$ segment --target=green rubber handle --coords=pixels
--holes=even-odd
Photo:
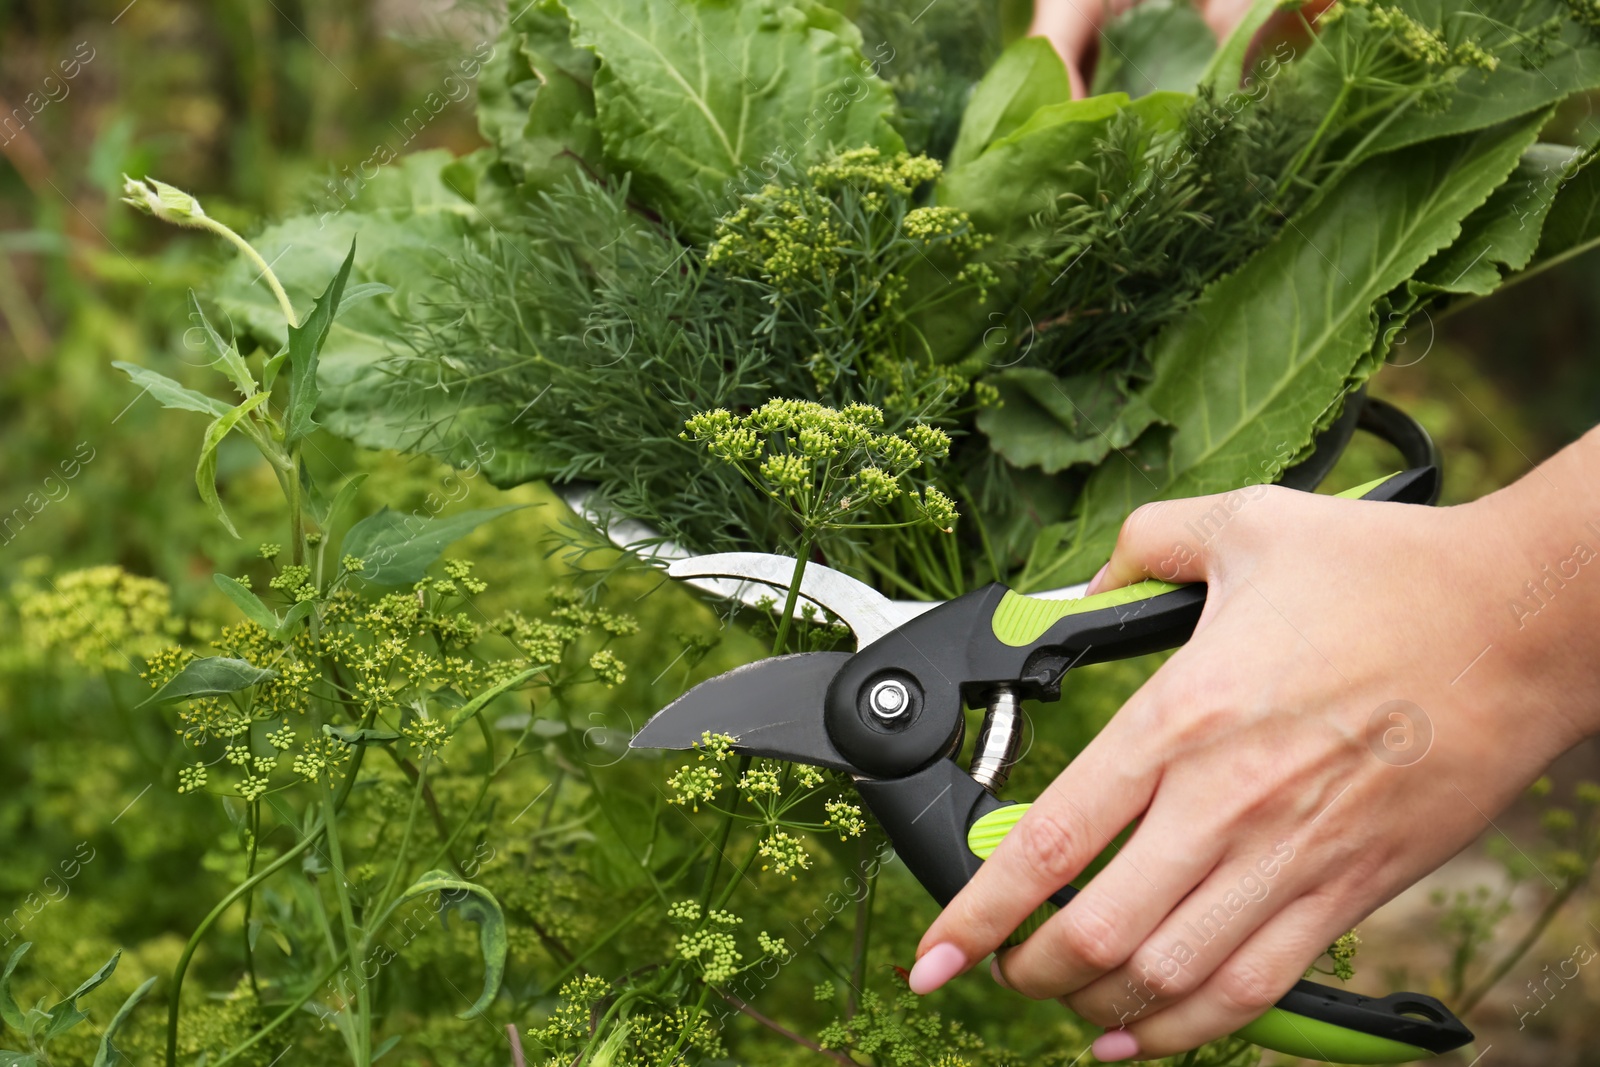
[[[1156,579],[1150,579],[1086,597],[1067,599],[1049,599],[1030,596],[1010,591],[1003,597],[992,619],[992,629],[997,640],[1011,647],[1024,647],[1033,643],[1061,618],[1144,601],[1187,586]],[[1369,495],[1403,472],[1395,472],[1333,495],[1349,499],[1358,499]]]
[[[1437,1053],[1406,1043],[1352,1029],[1322,1020],[1274,1007],[1238,1031],[1234,1035],[1261,1047],[1305,1059],[1344,1064],[1394,1064],[1434,1058]],[[973,821],[967,835],[968,849],[985,861],[1032,805],[1018,802],[993,810]],[[1034,911],[1004,943],[1007,948],[1021,943],[1059,909],[1047,902]]]

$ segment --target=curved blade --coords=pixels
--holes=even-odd
[[[848,626],[857,639],[859,647],[864,647],[905,622],[907,618],[888,597],[855,578],[821,564],[811,563],[804,569],[799,595],[821,607]],[[735,579],[784,592],[788,589],[795,565],[794,558],[774,554],[747,552],[729,552],[695,556],[674,561],[668,568],[669,576],[684,580],[712,578]],[[749,603],[753,600],[743,595],[743,589],[736,587],[733,591],[722,593]],[[753,590],[756,598],[765,593],[765,587]]]
[[[824,703],[829,683],[851,655],[837,652],[815,652],[774,657],[741,667],[705,681],[656,714],[629,743],[632,748],[690,749],[708,732],[734,736],[736,751],[815,765],[853,773],[855,769],[837,752],[828,736],[824,720]]]

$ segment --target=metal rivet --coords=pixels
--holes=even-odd
[[[906,686],[898,680],[886,679],[875,684],[869,693],[868,702],[873,714],[881,720],[888,722],[897,720],[910,712],[910,698]]]

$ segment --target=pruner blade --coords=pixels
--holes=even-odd
[[[814,652],[780,656],[757,661],[704,681],[651,718],[630,743],[631,748],[692,749],[706,733],[730,735],[736,739],[734,749],[743,753],[814,765],[854,773],[855,768],[838,752],[829,737],[824,718],[825,701],[830,683],[851,654],[835,652]]]

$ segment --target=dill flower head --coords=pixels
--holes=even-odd
[[[713,458],[734,464],[770,497],[786,507],[810,537],[823,530],[844,528],[872,508],[885,508],[903,500],[915,518],[890,525],[925,523],[948,532],[958,516],[953,501],[936,487],[926,486],[919,492],[913,483],[927,465],[948,456],[952,442],[946,430],[915,421],[901,433],[883,432],[884,414],[879,407],[857,403],[838,410],[813,401],[776,397],[742,417],[718,408],[687,419],[681,438],[702,445]]]
[[[98,670],[132,670],[135,658],[155,657],[181,625],[171,617],[170,590],[166,584],[155,579],[134,575],[113,564],[66,572],[53,579],[45,578],[46,589],[23,584],[18,609],[28,643],[41,650],[65,650],[79,665]]]
[[[759,846],[758,853],[765,861],[762,866],[763,870],[773,869],[779,875],[789,874],[793,881],[799,877],[791,871],[810,869],[811,859],[802,839],[793,836],[782,830],[774,830]]]

